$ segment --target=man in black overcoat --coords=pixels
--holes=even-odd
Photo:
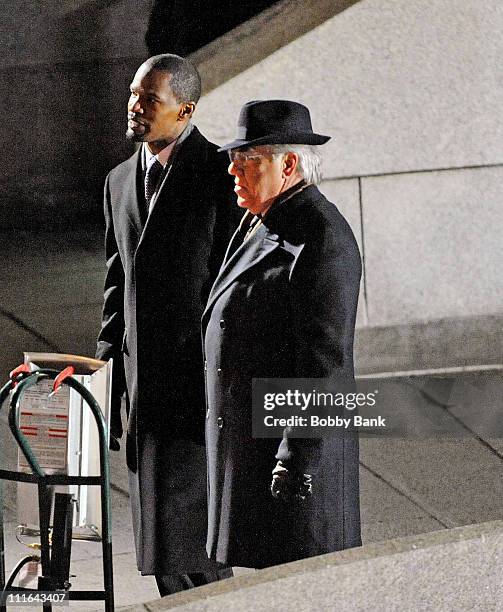
[[[239,138],[226,146],[231,162],[228,170],[234,177],[238,206],[248,209],[228,248],[225,261],[212,288],[202,321],[207,383],[207,420],[206,425],[209,489],[208,553],[212,559],[232,565],[260,568],[360,545],[358,465],[358,440],[352,431],[319,439],[295,438],[287,427],[280,439],[252,438],[252,379],[257,378],[300,378],[353,379],[353,340],[361,271],[360,255],[353,233],[337,208],[322,195],[315,185],[319,179],[319,158],[316,147],[329,139],[313,132],[308,108],[286,100],[252,101],[243,107],[239,121]]]
[[[121,396],[126,392],[129,407],[126,449],[138,568],[145,575],[155,574],[161,595],[196,586],[232,574],[207,558],[205,548],[207,512],[205,451],[204,446],[204,380],[199,321],[212,283],[216,275],[237,220],[231,204],[232,186],[226,171],[228,160],[192,125],[191,118],[201,90],[200,76],[190,61],[168,54],[152,57],[140,66],[130,86],[127,138],[144,143],[134,155],[111,171],[105,183],[106,256],[107,262],[102,327],[98,340],[97,357],[106,360],[113,358],[112,443],[117,446],[122,433],[120,409]]]

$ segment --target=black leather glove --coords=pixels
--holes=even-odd
[[[312,494],[312,479],[311,475],[302,473],[285,467],[281,460],[278,462],[272,473],[271,493],[273,497],[281,500],[287,502],[297,499],[303,500]]]

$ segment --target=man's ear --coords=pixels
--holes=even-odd
[[[187,102],[189,103],[184,103],[181,107],[178,114],[178,120],[182,120],[188,118],[190,118],[194,112],[195,108],[195,103],[191,102]]]
[[[293,152],[288,152],[285,156],[283,162],[283,173],[285,177],[289,177],[293,175],[297,170],[298,164],[299,159],[297,154]]]

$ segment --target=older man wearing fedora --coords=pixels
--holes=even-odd
[[[353,376],[353,339],[362,263],[354,235],[339,210],[322,195],[316,185],[320,179],[320,159],[317,148],[330,138],[313,132],[308,108],[296,102],[284,100],[252,101],[243,106],[238,123],[238,138],[220,149],[229,153],[229,173],[234,176],[237,205],[247,210],[227,249],[226,257],[212,289],[202,321],[203,329],[207,394],[206,430],[208,467],[209,515],[207,550],[209,557],[224,564],[260,568],[360,545],[358,466],[358,441],[352,433],[321,439],[291,438],[287,429],[280,439],[253,439],[251,421],[253,378],[329,378],[335,375]]]

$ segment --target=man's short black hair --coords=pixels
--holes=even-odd
[[[160,54],[149,58],[145,63],[149,65],[151,70],[155,70],[164,71],[170,73],[172,77],[169,84],[177,102],[179,103],[192,102],[197,103],[201,95],[201,78],[195,66],[188,60],[177,55],[171,54]]]

